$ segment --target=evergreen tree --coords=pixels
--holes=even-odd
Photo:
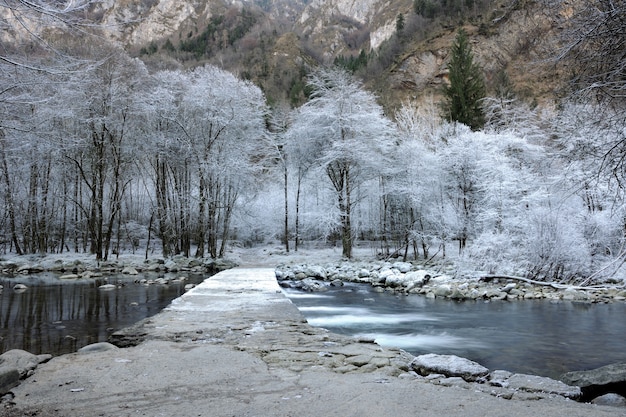
[[[396,22],[396,30],[398,33],[403,31],[402,30],[404,29],[405,25],[404,15],[401,13],[397,15]]]
[[[451,50],[451,59],[448,65],[449,73],[449,85],[444,86],[445,101],[443,107],[443,117],[450,121],[455,121],[465,124],[475,131],[484,128],[485,118],[482,102],[486,94],[485,84],[481,68],[473,59],[473,54],[465,30],[459,29]]]

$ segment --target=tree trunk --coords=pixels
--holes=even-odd
[[[288,217],[289,213],[288,206],[288,173],[287,166],[285,160],[284,163],[284,239],[285,249],[288,254],[290,249],[289,246],[289,226]]]
[[[6,159],[5,138],[4,130],[0,130],[0,157],[2,165],[2,169],[6,188],[5,197],[9,220],[9,224],[11,236],[11,240],[15,247],[16,253],[19,255],[24,255],[17,235],[15,213],[15,209],[13,197],[13,190],[9,174],[8,164]]]
[[[302,177],[299,175],[297,183],[296,199],[295,206],[295,241],[294,246],[295,246],[294,250],[297,252],[298,250],[300,237],[299,222],[300,201]]]
[[[195,256],[198,258],[204,257],[205,251],[206,229],[205,223],[206,211],[206,192],[205,179],[203,174],[199,168],[199,200],[198,221],[196,237],[196,243],[197,247]]]

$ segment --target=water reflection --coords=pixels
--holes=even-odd
[[[374,338],[380,345],[400,347],[415,355],[427,353],[454,354],[476,361],[491,369],[504,369],[517,372],[556,377],[567,371],[590,369],[626,360],[624,348],[626,341],[626,304],[621,302],[610,304],[581,304],[566,302],[555,303],[544,300],[509,302],[458,302],[414,296],[399,296],[388,293],[374,293],[368,285],[351,284],[343,287],[329,287],[329,291],[302,298],[302,293],[291,289],[285,291],[311,324],[339,333]]]
[[[208,277],[204,275],[190,275],[188,281],[172,283],[168,285],[141,285],[134,282],[137,277],[121,276],[110,277],[109,282],[118,284],[118,288],[106,291],[97,288],[106,282],[102,279],[76,280],[60,280],[55,274],[39,274],[35,276],[29,276],[0,279],[0,283],[5,288],[0,294],[0,353],[16,348],[25,350],[36,354],[49,353],[55,355],[73,352],[80,347],[93,343],[106,341],[111,332],[130,325],[142,319],[156,314],[169,304],[173,299],[183,294],[185,284],[201,282]],[[29,287],[26,291],[13,291],[15,284],[23,284]]]

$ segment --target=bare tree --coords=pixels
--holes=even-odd
[[[563,28],[561,40],[562,44],[556,58],[570,64],[572,86],[575,93],[605,101],[623,104],[626,100],[626,2],[610,0],[584,0],[570,4],[550,0],[546,0],[553,11],[552,15]]]

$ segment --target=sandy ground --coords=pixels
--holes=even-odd
[[[402,356],[400,351],[381,348],[375,344],[329,333],[309,326],[295,307],[281,292],[270,268],[239,268],[218,274],[176,300],[166,310],[128,330],[127,335],[140,335],[145,340],[135,347],[81,352],[57,357],[37,368],[34,374],[14,390],[13,405],[0,411],[0,416],[282,416],[538,416],[626,416],[622,409],[577,403],[559,396],[522,394],[508,400],[468,386],[447,387],[404,376],[398,376],[398,364]]]

